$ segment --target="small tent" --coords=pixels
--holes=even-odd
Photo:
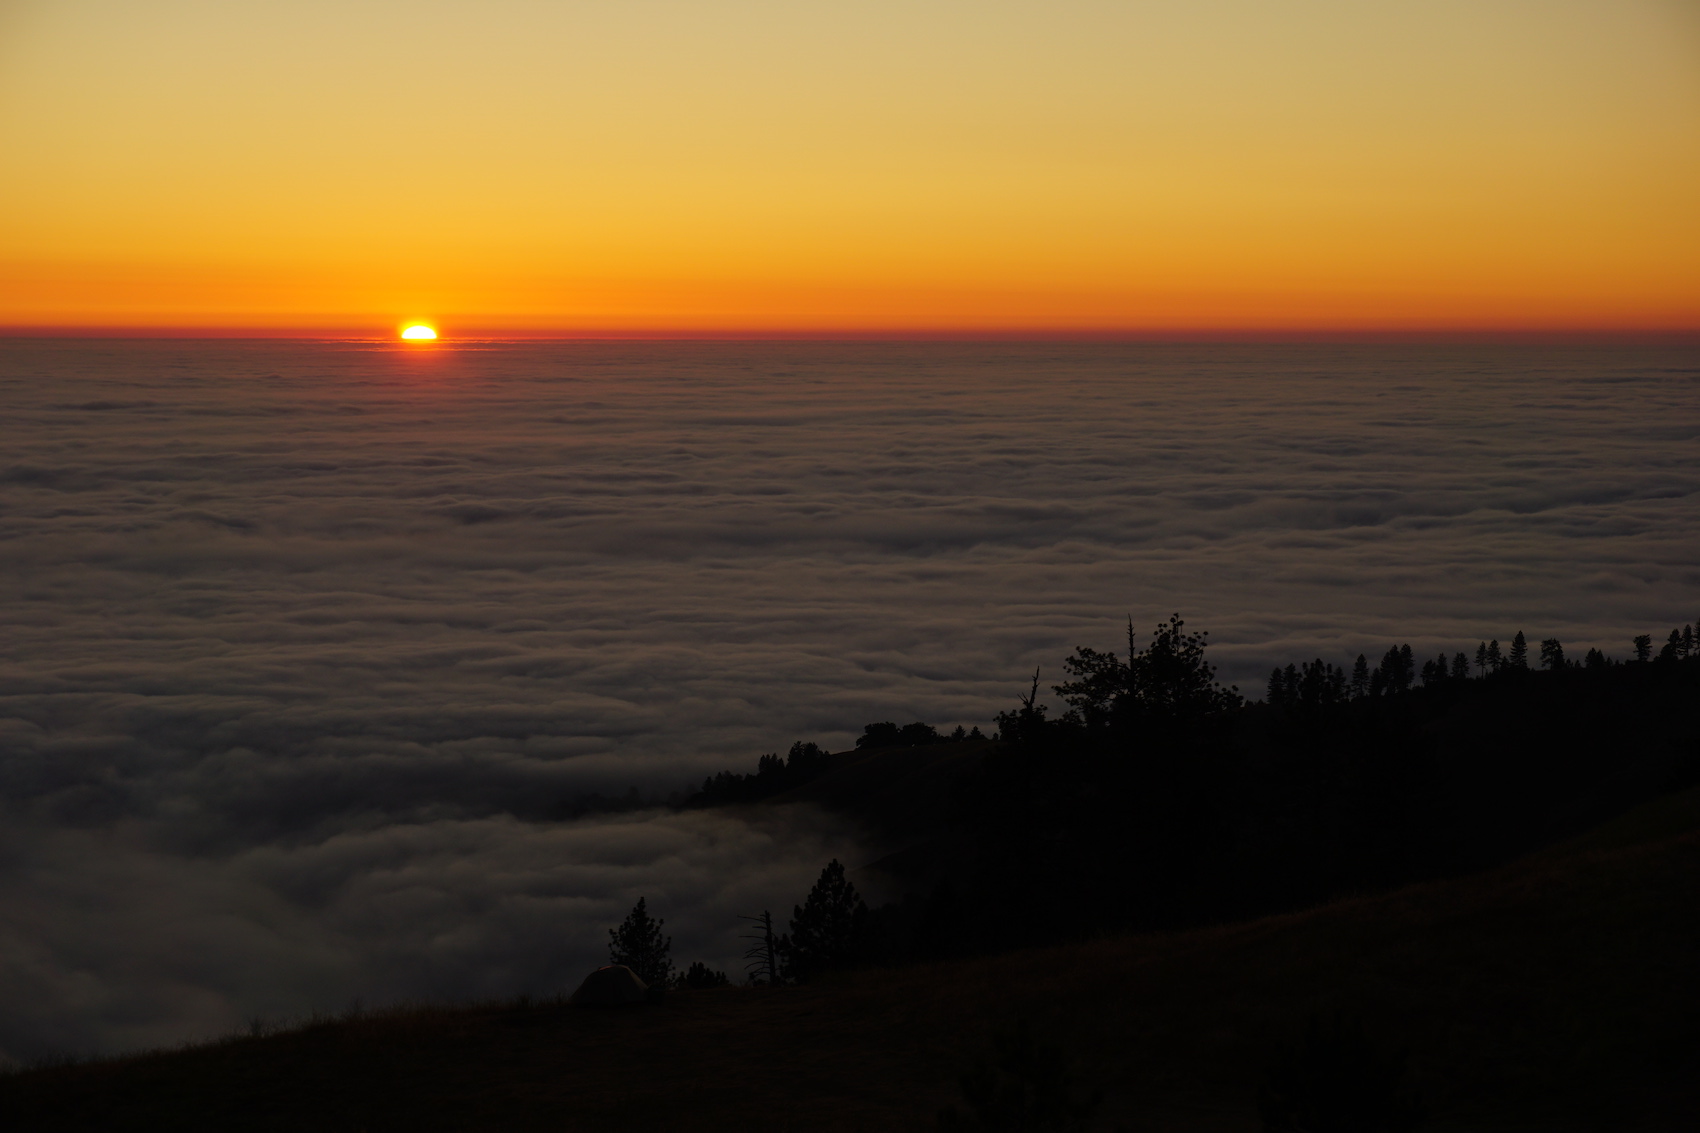
[[[649,987],[627,966],[610,964],[598,968],[587,975],[568,1002],[575,1006],[644,1003],[649,996]]]

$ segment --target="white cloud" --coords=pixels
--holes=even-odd
[[[1209,631],[1225,676],[1255,689],[1272,664],[1316,655],[1338,661],[1406,640],[1423,656],[1522,631],[1624,653],[1629,636],[1700,616],[1700,480],[1692,348],[537,344],[418,358],[327,344],[0,342],[0,406],[8,425],[0,482],[0,798],[11,826],[0,886],[32,913],[8,937],[0,1010],[16,1020],[2,1044],[123,1046],[221,1029],[240,1013],[301,1011],[341,995],[452,995],[539,987],[638,890],[609,886],[639,829],[622,820],[556,828],[542,821],[577,793],[670,788],[806,738],[841,747],[874,718],[988,725],[1039,663],[1050,679],[1073,644],[1118,648],[1126,614],[1143,630],[1175,610]],[[694,878],[678,918],[694,925],[800,884],[849,838],[673,825],[647,820],[640,878]],[[194,962],[156,933],[154,962],[100,950],[153,917],[198,927]],[[390,938],[337,903],[355,891],[418,927]],[[58,990],[26,1003],[22,973]]]

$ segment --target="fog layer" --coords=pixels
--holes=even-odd
[[[176,1041],[347,1002],[555,992],[577,980],[636,896],[668,919],[677,959],[734,963],[738,912],[790,908],[830,855],[864,864],[856,832],[815,815],[640,814],[562,820],[585,792],[667,791],[803,738],[841,749],[871,719],[988,726],[1040,664],[1052,678],[1072,645],[1118,648],[1127,615],[1142,629],[1175,610],[1209,631],[1224,676],[1255,689],[1272,664],[1316,656],[1339,661],[1408,641],[1421,656],[1523,632],[1624,655],[1630,637],[1700,615],[1700,354],[1683,347],[532,344],[424,348],[298,343],[36,342],[0,341],[0,620],[0,1049],[15,1057]]]

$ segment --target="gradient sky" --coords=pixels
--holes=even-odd
[[[1210,328],[1700,327],[1700,4],[1690,0],[1118,0],[862,0],[427,1],[361,0],[0,0],[0,325],[384,329],[417,317],[456,331]]]

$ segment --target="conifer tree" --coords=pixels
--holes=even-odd
[[[1366,656],[1360,652],[1353,666],[1351,681],[1351,694],[1354,699],[1361,698],[1369,695],[1370,677]]]
[[[1496,638],[1488,643],[1486,654],[1486,662],[1488,669],[1492,672],[1498,672],[1503,664],[1502,654]]]
[[[1522,631],[1517,631],[1511,643],[1505,664],[1508,669],[1527,669],[1527,644],[1525,636]]]
[[[1646,663],[1651,655],[1651,635],[1644,634],[1633,637],[1632,642],[1637,662]]]
[[[1486,642],[1482,642],[1478,646],[1475,657],[1475,662],[1478,672],[1478,677],[1485,677],[1488,666],[1488,655]]]
[[[1451,671],[1451,678],[1458,680],[1464,680],[1468,678],[1469,666],[1469,661],[1465,653],[1459,652],[1453,656]]]
[[[1682,639],[1680,629],[1673,629],[1659,655],[1659,661],[1675,661],[1681,658]]]
[[[803,905],[795,907],[784,957],[784,976],[804,980],[824,971],[856,960],[862,947],[868,912],[866,905],[845,875],[844,867],[835,858],[824,869]]]
[[[1564,668],[1565,660],[1562,645],[1557,638],[1543,640],[1540,646],[1540,655],[1541,663],[1544,668],[1555,670]]]
[[[609,962],[626,966],[647,984],[665,986],[673,978],[670,957],[671,938],[662,935],[663,920],[651,918],[647,912],[645,899],[641,898],[618,929],[610,929]]]

